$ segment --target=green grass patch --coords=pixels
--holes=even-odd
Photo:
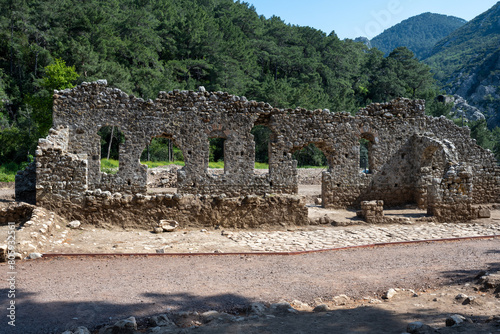
[[[255,169],[269,169],[269,164],[265,163],[263,163],[255,162]]]
[[[297,166],[297,168],[306,169],[326,169],[329,167],[327,166],[315,166],[306,165],[302,166]]]
[[[0,173],[0,183],[9,182],[15,182],[15,174],[8,174],[1,172]]]
[[[118,160],[110,159],[101,159],[101,171],[110,174],[116,174],[118,170],[119,164]],[[154,168],[163,166],[172,165],[184,166],[185,165],[184,161],[175,161],[171,162],[165,161],[141,161],[141,163],[146,165],[150,168]],[[209,162],[209,168],[218,169],[224,169],[224,161],[219,161],[217,162]],[[269,164],[265,163],[255,162],[255,169],[269,169]],[[329,166],[312,166],[307,165],[303,166],[299,166],[298,168],[304,168],[325,169]]]
[[[163,161],[141,161],[142,164],[146,164],[148,167],[149,168],[153,168],[170,165],[176,165],[183,166],[186,164],[182,161],[175,161],[171,162]]]
[[[119,162],[118,160],[110,159],[101,159],[101,169],[105,168],[109,169],[112,168],[118,168],[119,166]]]
[[[209,162],[208,166],[209,168],[218,169],[223,169],[224,167],[224,162],[222,161],[218,161],[216,162]]]
[[[26,167],[25,163],[19,165],[14,162],[9,162],[0,166],[0,182],[15,182],[15,175],[16,175],[18,171]]]
[[[101,172],[103,172],[109,174],[115,174],[118,172],[119,166],[119,162],[118,160],[110,159],[101,159]]]

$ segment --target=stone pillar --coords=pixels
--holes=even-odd
[[[384,217],[383,208],[384,202],[381,200],[376,200],[372,201],[362,201],[361,203],[361,207],[362,215],[367,223],[383,223],[384,221]]]

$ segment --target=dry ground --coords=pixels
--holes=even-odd
[[[500,239],[493,239],[356,249],[296,256],[217,255],[201,257],[193,256],[66,258],[50,258],[17,262],[16,273],[18,316],[17,328],[8,328],[5,307],[0,314],[0,333],[59,333],[82,325],[98,331],[98,327],[132,315],[137,317],[141,334],[148,332],[148,317],[166,313],[179,326],[174,333],[403,333],[410,322],[419,321],[440,329],[438,333],[500,333],[500,298],[492,291],[484,291],[475,278],[482,270],[500,271]],[[163,243],[159,236],[142,230],[97,230],[85,225],[83,230],[71,230],[64,241],[71,246],[55,245],[51,252],[102,252],[113,248],[118,252],[154,252],[156,246],[145,249],[152,240]],[[226,252],[249,251],[232,243],[217,230],[201,231],[197,229],[176,232],[175,243],[168,241],[179,252],[211,252],[221,248]],[[267,303],[283,301],[291,303],[299,313],[271,312],[259,317],[248,316],[244,308],[256,301]],[[237,321],[208,321],[198,313],[213,309],[241,316]],[[445,318],[452,314],[460,314],[475,322],[452,328],[445,328]],[[12,201],[13,190],[10,184],[8,189],[0,189],[0,206]],[[348,223],[354,221],[354,213],[350,211],[329,212]],[[319,193],[317,186],[301,187],[301,192],[313,199]],[[385,302],[380,296],[390,288],[399,288],[395,297]],[[454,297],[461,293],[475,298],[473,302],[465,305]],[[0,305],[7,305],[7,285],[0,288]],[[310,311],[319,304],[326,304],[331,311],[319,313]],[[406,208],[406,215],[420,215],[424,213]],[[325,214],[318,208],[311,208],[312,214]],[[9,272],[5,264],[0,264],[0,272]],[[179,311],[196,311],[200,312],[180,315]],[[334,298],[343,294],[347,295],[349,300]]]

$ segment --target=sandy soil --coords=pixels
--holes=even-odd
[[[420,321],[439,329],[438,333],[487,333],[500,332],[500,296],[492,291],[485,291],[475,278],[483,270],[500,271],[500,239],[416,244],[335,251],[294,256],[223,255],[201,256],[132,256],[49,258],[17,262],[16,289],[17,321],[15,329],[7,325],[5,306],[0,313],[0,333],[59,333],[82,325],[98,332],[99,327],[133,315],[137,318],[141,334],[149,332],[149,317],[165,313],[178,324],[171,333],[404,333],[409,322]],[[146,231],[98,230],[85,225],[82,230],[67,231],[62,243],[53,247],[51,252],[102,252],[111,248],[118,252],[142,251],[154,254],[156,243],[163,248],[170,246],[180,252],[215,252],[222,248],[227,252],[249,251],[240,246],[236,247],[218,230],[182,230],[170,235],[172,239]],[[290,302],[299,313],[271,312],[259,317],[250,316],[246,310],[251,302],[275,303],[282,301]],[[200,313],[208,310],[222,311],[241,317],[230,321],[207,321]],[[445,328],[445,318],[451,314],[463,314],[470,322],[454,328]],[[0,206],[13,201],[13,188],[0,189]],[[312,199],[319,194],[319,186],[300,186],[301,193]],[[337,211],[328,213],[352,223],[355,218],[353,211]],[[8,305],[7,285],[0,287],[0,305]],[[381,295],[390,288],[398,288],[396,297],[384,301]],[[460,293],[475,297],[474,302],[466,304],[454,298]],[[406,208],[405,215],[417,217],[423,215],[422,211]],[[330,311],[318,313],[311,310],[319,304],[326,304]],[[312,214],[326,214],[322,209],[312,206]],[[10,272],[6,264],[0,264],[0,272]],[[346,294],[348,299],[335,297]],[[196,312],[180,314],[183,310]]]
[[[7,204],[12,202],[15,200],[14,183],[1,183],[0,181],[0,208],[7,205]]]
[[[447,315],[458,313],[481,323],[453,329],[452,333],[490,333],[500,329],[494,316],[500,314],[500,299],[491,291],[481,291],[474,278],[482,270],[500,270],[499,239],[355,249],[293,256],[234,256],[230,255],[193,256],[66,258],[50,258],[19,262],[16,269],[16,303],[18,307],[16,331],[6,326],[5,307],[0,313],[0,328],[6,329],[2,333],[58,333],[80,326],[95,329],[104,324],[109,324],[134,315],[145,333],[149,317],[165,313],[180,326],[200,328],[186,329],[181,333],[307,333],[403,333],[408,323],[416,320],[438,327],[443,327]],[[297,315],[284,312],[256,317],[244,317],[239,321],[215,322],[203,325],[198,314],[179,314],[180,311],[222,311],[244,316],[249,303],[258,301],[266,303],[285,301],[301,306]],[[467,306],[454,298],[461,292],[477,298]],[[382,301],[381,295],[390,288],[401,288],[393,299]],[[325,303],[332,311],[312,314],[310,308]],[[335,296],[346,294],[350,299],[343,305],[337,305]],[[8,305],[6,289],[0,295],[0,305]],[[1,263],[0,271],[7,272],[7,266]]]

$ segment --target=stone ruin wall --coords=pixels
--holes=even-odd
[[[322,197],[324,206],[335,208],[358,207],[363,200],[381,200],[390,207],[414,202],[424,209],[435,204],[466,202],[472,204],[500,202],[500,169],[491,153],[479,147],[471,137],[468,129],[457,127],[449,119],[424,116],[424,100],[399,99],[383,104],[373,104],[359,111],[356,116],[341,112],[332,114],[329,110],[277,109],[267,104],[220,92],[186,91],[160,92],[157,99],[145,101],[110,87],[103,81],[84,83],[74,89],[54,92],[53,128],[48,137],[40,140],[36,155],[36,189],[31,188],[39,205],[75,216],[75,205],[82,212],[108,212],[114,210],[109,199],[146,194],[147,166],[140,163],[139,157],[153,137],[168,137],[181,149],[185,159],[185,166],[177,172],[177,185],[179,196],[191,194],[228,198],[272,194],[297,194],[296,162],[292,158],[293,152],[313,143],[325,153],[330,168],[322,176]],[[97,133],[103,126],[118,126],[126,140],[119,148],[119,171],[115,176],[100,172],[100,138]],[[266,125],[271,131],[269,151],[269,173],[264,175],[254,173],[255,144],[251,130],[256,125]],[[208,172],[209,138],[224,138],[224,173],[216,176]],[[370,174],[361,173],[359,167],[359,138],[369,139]],[[30,178],[26,175],[16,180],[16,195],[20,201],[30,190],[23,180]],[[153,216],[166,216],[173,204],[166,200],[164,208]],[[289,206],[291,216],[302,217],[304,212],[298,207]],[[98,206],[110,209],[95,209],[96,192],[110,195],[98,200]],[[113,200],[118,209],[130,206]],[[449,174],[458,165],[462,173]],[[220,214],[231,215],[232,207]]]

